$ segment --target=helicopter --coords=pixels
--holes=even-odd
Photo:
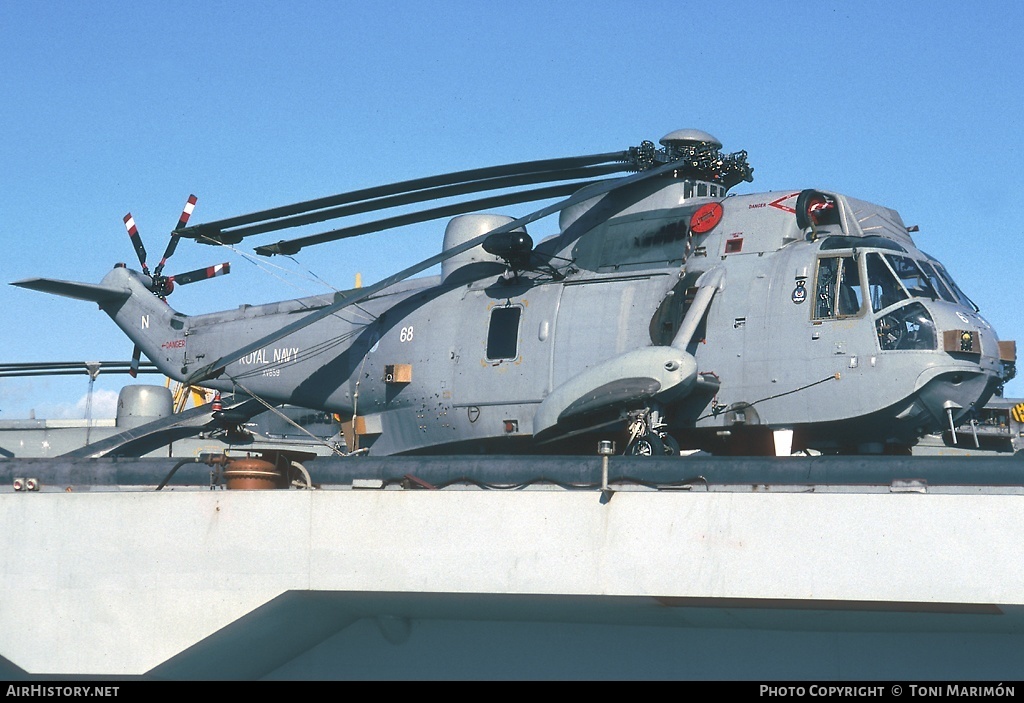
[[[754,177],[745,152],[724,153],[718,139],[701,130],[683,129],[624,151],[476,169],[370,188],[198,225],[179,221],[159,267],[150,273],[134,220],[124,218],[143,270],[118,264],[98,285],[41,278],[21,280],[13,285],[95,302],[135,344],[165,375],[182,382],[340,414],[350,419],[355,448],[374,455],[464,453],[592,453],[597,439],[616,439],[625,454],[662,455],[692,448],[720,454],[907,453],[921,436],[954,426],[986,403],[1015,373],[1016,343],[1001,340],[940,262],[918,249],[900,215],[892,209],[819,189],[731,195],[729,189]],[[247,236],[439,198],[545,182],[561,184],[467,201],[256,247],[260,255],[292,254],[308,246],[422,221],[448,217],[441,252],[367,287],[202,315],[184,315],[166,304],[174,282],[161,271],[181,237],[208,244],[237,244]],[[522,218],[486,212],[509,204],[563,197]],[[526,226],[557,212],[559,230],[535,244]],[[187,283],[219,274],[226,266],[187,274]],[[440,264],[439,275],[412,277]]]

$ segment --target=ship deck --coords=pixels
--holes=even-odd
[[[176,679],[559,678],[785,679],[1018,679],[1024,671],[1024,462],[1016,457],[611,458],[606,491],[599,457],[427,457],[379,459],[317,459],[307,465],[315,490],[212,491],[208,466],[194,463],[180,468],[164,491],[153,490],[175,464],[172,460],[0,460],[0,678],[70,676]],[[39,491],[14,491],[14,478],[35,478]]]

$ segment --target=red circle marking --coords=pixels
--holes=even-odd
[[[703,205],[695,211],[691,217],[690,226],[691,230],[697,234],[702,234],[710,231],[718,225],[723,215],[723,208],[721,204],[717,202],[711,202]]]

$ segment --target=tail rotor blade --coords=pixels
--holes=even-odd
[[[133,351],[133,353],[129,370],[129,375],[133,378],[137,377],[139,369],[141,357],[141,350],[139,346],[135,344]]]
[[[184,207],[178,222],[171,235],[170,240],[160,262],[155,269],[155,274],[160,276],[167,261],[174,253],[180,239],[180,235],[176,231],[185,228],[197,202],[197,197],[191,193]]]
[[[137,255],[144,274],[149,275],[149,270],[146,262],[147,254],[137,227],[133,217],[130,212],[124,216],[123,220],[127,231]]]
[[[194,210],[197,200],[197,196],[193,194],[190,194],[177,224],[174,230],[180,230],[186,226],[190,217]]]
[[[170,280],[177,285],[184,285],[198,281],[226,274],[230,272],[230,262],[224,262],[226,263],[195,270],[170,277]]]

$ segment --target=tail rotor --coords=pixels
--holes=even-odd
[[[130,212],[123,217],[125,227],[141,266],[142,272],[148,279],[147,288],[156,296],[164,301],[173,292],[175,285],[184,285],[230,273],[230,263],[224,263],[170,276],[163,275],[164,266],[174,253],[180,240],[180,231],[186,227],[197,202],[197,197],[192,193],[188,198],[159,263],[151,273],[148,266],[146,250],[134,218]],[[129,374],[136,378],[141,358],[141,349],[136,345],[134,349]]]

